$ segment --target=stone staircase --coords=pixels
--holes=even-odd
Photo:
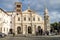
[[[25,37],[25,35],[19,34],[17,35],[14,36],[15,37]],[[6,37],[13,37],[13,35],[14,34],[10,34]]]
[[[20,35],[15,35],[14,38],[12,34],[10,34],[4,38],[0,38],[0,40],[60,40],[60,36],[56,35],[58,36],[35,36],[27,35],[27,36],[19,34]]]
[[[28,35],[18,34],[13,37],[16,37],[29,37],[34,36],[36,35],[26,34]],[[12,37],[14,36],[12,35],[14,34],[10,34],[6,37]]]
[[[60,37],[6,37],[4,38],[0,38],[0,40],[60,40]]]

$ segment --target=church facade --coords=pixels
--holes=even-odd
[[[22,34],[20,33],[25,34],[35,34],[36,33],[36,29],[37,31],[39,27],[44,30],[44,21],[41,16],[29,9],[25,10],[27,11],[22,12],[22,14],[18,13],[19,14],[15,15],[14,20],[14,30],[16,34]],[[31,11],[31,12],[30,13],[30,11]]]
[[[15,10],[16,8],[16,13],[14,17],[14,21],[13,19],[14,23],[14,26],[13,24],[14,28],[14,33],[17,34],[25,34],[23,35],[28,34],[36,34],[36,31],[40,31],[37,29],[42,28],[40,29],[44,30],[44,21],[41,16],[37,14],[37,13],[33,11],[29,8],[26,10],[22,12],[22,4],[18,2],[16,2],[15,5],[16,5]]]

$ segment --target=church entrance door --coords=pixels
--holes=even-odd
[[[28,30],[28,34],[32,34],[32,29],[29,25]]]
[[[13,33],[13,29],[10,29],[9,32],[9,34],[12,34]]]
[[[38,28],[38,35],[42,35],[43,31],[39,25]]]
[[[21,27],[17,27],[17,34],[21,34]]]

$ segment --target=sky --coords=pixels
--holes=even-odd
[[[44,12],[45,4],[47,8],[49,13],[50,19],[50,23],[59,22],[60,20],[60,0],[0,0],[0,8],[4,9],[6,11],[13,11],[15,7],[15,4],[13,3],[18,2],[22,2],[22,9],[23,11],[27,9],[29,4],[30,4],[30,8],[36,12],[43,17],[44,16]]]

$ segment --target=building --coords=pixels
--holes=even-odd
[[[36,31],[39,31],[41,28],[44,31],[49,28],[46,27],[47,24],[49,24],[49,20],[48,23],[46,21],[45,19],[48,19],[45,17],[46,16],[46,14],[49,14],[47,13],[48,11],[46,11],[46,8],[44,12],[44,17],[45,19],[43,20],[43,18],[39,14],[30,9],[30,7],[29,6],[27,10],[24,11],[22,11],[22,3],[21,2],[17,2],[15,3],[16,6],[15,6],[15,11],[10,11],[10,12],[7,12],[7,14],[5,12],[2,15],[4,15],[4,14],[7,15],[5,18],[5,20],[7,18],[8,20],[5,21],[9,21],[9,23],[6,23],[9,24],[9,27],[8,27],[9,29],[8,30],[9,32],[7,32],[8,33],[10,32],[10,33],[13,33],[14,32],[17,35],[17,34],[23,34],[23,35],[33,34],[34,35],[36,34]],[[6,25],[6,28],[7,28],[7,25]],[[50,29],[48,31],[51,30]],[[8,17],[10,17],[8,18]],[[11,18],[9,19],[9,18]],[[3,24],[3,25],[5,25]],[[5,29],[3,28],[5,30]],[[7,15],[8,14],[8,15]],[[8,16],[8,17],[7,16]],[[44,22],[45,21],[45,22]],[[2,27],[2,26],[1,26]],[[49,27],[50,28],[50,27]],[[7,30],[6,31],[7,31]]]
[[[13,19],[14,23],[13,27],[14,25],[14,30],[15,34],[25,34],[23,35],[28,34],[36,34],[36,30],[38,30],[40,28],[44,30],[44,21],[41,16],[37,14],[37,13],[33,11],[29,8],[26,10],[22,12],[22,4],[19,2],[14,3],[16,4],[16,8],[15,6],[16,12],[16,16],[15,14],[14,19],[14,21]]]
[[[2,9],[0,7],[0,32],[7,34],[8,34],[10,27],[10,16],[6,13],[8,12],[6,12]]]
[[[49,35],[50,33],[50,20],[49,22],[50,19],[48,14],[48,10],[49,9],[45,8],[44,13],[44,28],[45,32],[48,31],[49,31]]]

